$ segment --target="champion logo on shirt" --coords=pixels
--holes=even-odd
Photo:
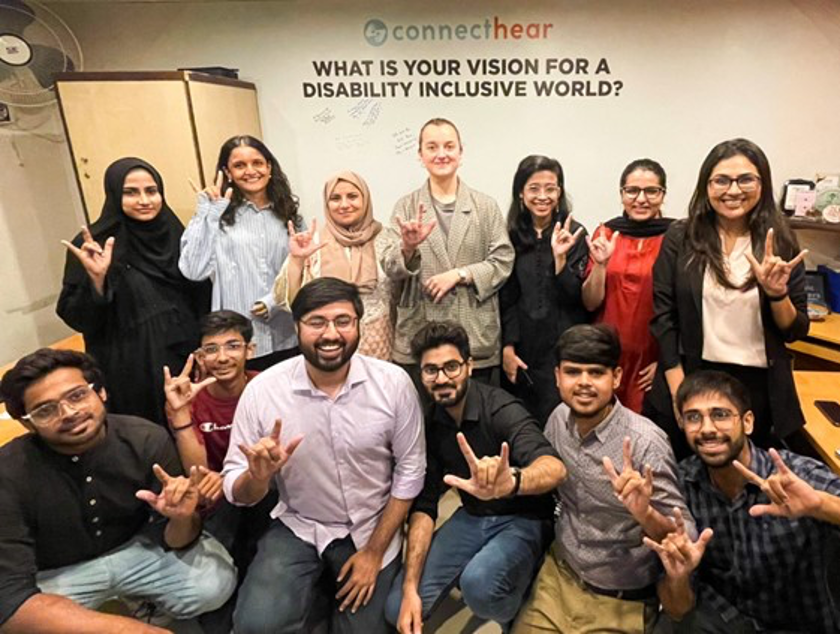
[[[219,425],[218,423],[208,421],[200,424],[199,428],[202,432],[207,433],[226,431],[232,430],[232,424],[223,425]]]

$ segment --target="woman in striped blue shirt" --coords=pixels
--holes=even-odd
[[[288,221],[301,228],[303,223],[298,213],[298,203],[276,158],[262,142],[252,136],[238,136],[230,139],[222,146],[219,157],[217,178],[214,184],[199,193],[197,209],[182,237],[179,267],[186,277],[193,280],[211,279],[213,283],[212,310],[229,309],[250,316],[254,326],[256,357],[249,366],[261,370],[298,352],[292,317],[277,306],[272,293],[273,282],[288,254]]]

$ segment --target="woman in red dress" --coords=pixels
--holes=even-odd
[[[622,382],[616,393],[622,404],[641,414],[645,393],[651,389],[656,371],[658,355],[657,343],[648,329],[653,310],[653,265],[658,255],[666,231],[671,220],[660,217],[666,191],[666,174],[661,165],[650,159],[639,159],[630,163],[621,174],[620,185],[623,214],[599,227],[591,239],[587,238],[591,253],[582,292],[583,303],[587,310],[596,312],[596,321],[612,325],[618,332],[622,347],[620,363],[623,370]]]

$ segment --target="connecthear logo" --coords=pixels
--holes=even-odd
[[[368,20],[364,25],[363,34],[368,43],[375,47],[382,46],[390,37],[394,42],[409,41],[498,40],[547,40],[554,25],[550,23],[533,22],[529,23],[506,23],[495,16],[470,24],[400,24],[390,27],[381,20],[376,18]]]

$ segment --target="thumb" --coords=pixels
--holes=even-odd
[[[160,482],[164,485],[168,484],[171,479],[171,477],[159,464],[155,463],[152,468],[154,474]]]
[[[149,490],[140,490],[135,493],[136,498],[147,503],[148,504],[154,506],[157,500],[158,496]]]
[[[199,470],[197,466],[191,466],[189,477],[190,481],[190,486],[197,487],[200,483],[203,477]]]

